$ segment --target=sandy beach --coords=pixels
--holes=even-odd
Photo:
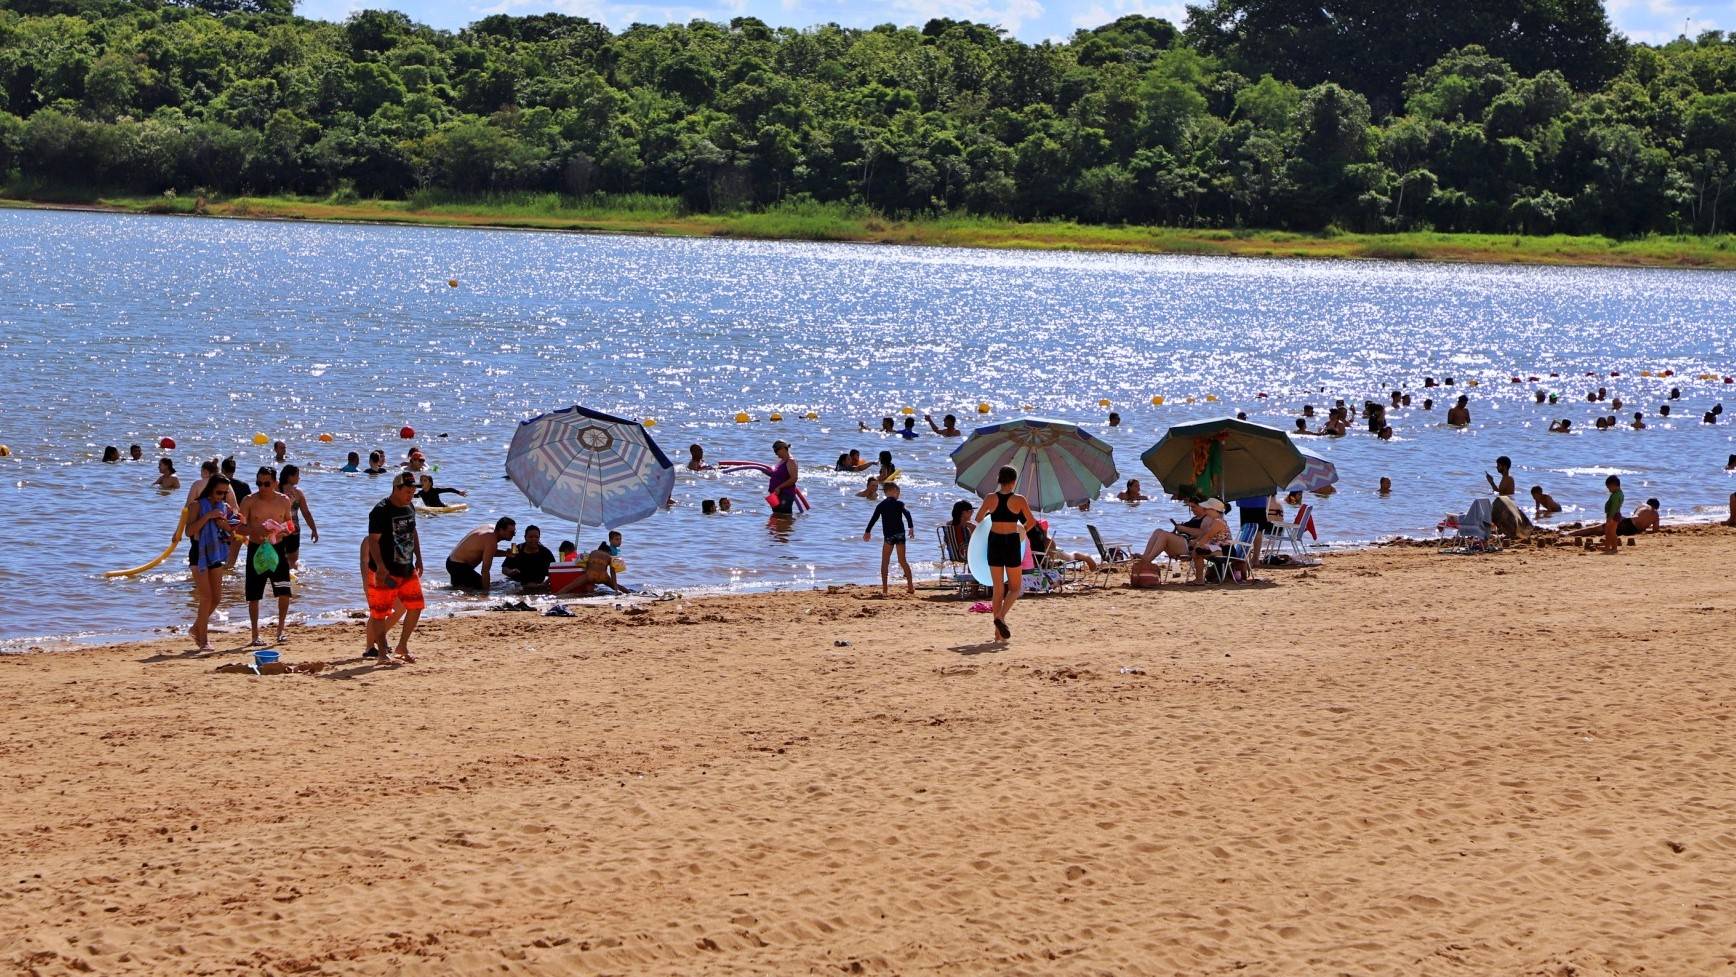
[[[1736,528],[1671,528],[1609,558],[1561,546],[1459,558],[1401,546],[1334,556],[1318,571],[1271,571],[1254,587],[1097,591],[1021,602],[1010,647],[987,646],[988,620],[936,591],[882,601],[866,588],[671,602],[635,611],[583,607],[572,620],[506,613],[425,624],[415,666],[380,670],[358,658],[361,625],[295,631],[284,660],[332,662],[323,674],[256,677],[214,672],[240,650],[193,658],[182,640],[0,658],[0,972],[31,974],[842,974],[1705,975],[1736,970],[1736,766],[1732,766],[1736,625],[1729,583]]]

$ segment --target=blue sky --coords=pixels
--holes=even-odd
[[[1185,3],[1162,0],[883,0],[867,3],[842,0],[494,0],[301,0],[296,9],[304,16],[340,21],[352,11],[369,7],[387,7],[404,11],[420,22],[453,30],[492,12],[523,14],[557,11],[596,20],[618,30],[636,22],[662,23],[700,18],[725,21],[736,16],[755,16],[774,26],[808,26],[829,21],[858,27],[887,22],[918,25],[935,16],[998,24],[1026,41],[1065,37],[1077,28],[1097,26],[1127,13],[1142,13],[1182,23]],[[1654,43],[1666,41],[1688,29],[1690,36],[1706,29],[1736,30],[1736,0],[1606,0],[1615,26],[1633,39]]]

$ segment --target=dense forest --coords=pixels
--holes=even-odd
[[[802,200],[851,202],[893,216],[959,213],[1179,226],[1609,234],[1714,233],[1727,228],[1736,160],[1736,40],[1715,32],[1657,47],[1632,44],[1613,32],[1600,0],[1322,0],[1212,0],[1190,8],[1185,25],[1131,15],[1056,43],[1024,44],[989,25],[938,19],[919,27],[773,29],[755,18],[611,30],[570,15],[489,16],[456,33],[420,26],[399,13],[367,9],[338,24],[294,17],[291,0],[0,0],[0,179],[13,195],[124,193],[335,195],[338,199],[537,190],[576,196],[632,193],[678,197],[689,211],[731,211]]]

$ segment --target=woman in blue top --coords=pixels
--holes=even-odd
[[[207,482],[194,504],[196,508],[185,532],[192,540],[192,573],[197,601],[196,619],[190,631],[200,652],[211,651],[208,637],[208,622],[220,600],[223,575],[229,554],[229,529],[238,519],[238,515],[229,505],[231,488],[227,480],[213,476]]]
[[[985,498],[977,513],[978,532],[982,532],[984,518],[988,519],[987,561],[993,586],[992,610],[997,642],[1010,639],[1012,633],[1004,620],[1021,593],[1023,553],[1020,537],[1035,525],[1035,516],[1024,497],[1015,492],[1018,471],[1010,467],[1002,467],[998,476],[998,490]]]

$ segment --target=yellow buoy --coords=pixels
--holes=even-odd
[[[331,443],[334,441],[334,437],[329,433],[322,433],[318,436],[318,440],[323,443]]]
[[[779,422],[783,420],[782,413],[774,411],[769,414],[768,420],[772,422]]]
[[[748,423],[751,419],[750,415],[745,412],[738,412],[734,417],[735,423]]]
[[[913,407],[907,406],[901,407],[901,414],[908,416],[915,413]]]
[[[818,420],[819,416],[817,412],[809,411],[804,416],[806,420]]]
[[[266,434],[262,433],[257,433],[253,436],[252,440],[255,445],[266,445],[270,440]]]
[[[0,443],[0,458],[10,457],[12,452],[9,446]]]
[[[1703,373],[1698,375],[1697,379],[1705,381],[1716,379],[1713,374]]]
[[[1218,396],[1211,394],[1206,395],[1207,403],[1213,403],[1218,402]]]
[[[986,402],[982,402],[977,405],[977,412],[980,414],[987,414],[991,412],[991,406]]]
[[[1111,401],[1107,398],[1100,398],[1097,404],[1101,407],[1107,407],[1111,406]]]
[[[1151,399],[1152,406],[1162,406],[1166,399],[1161,395],[1154,395]]]
[[[1649,370],[1642,370],[1640,376],[1648,378],[1653,376],[1652,371],[1648,369]]]
[[[644,426],[648,428],[656,426],[657,422],[654,418],[647,418],[642,422]]]
[[[1476,379],[1472,379],[1467,381],[1467,385],[1473,387],[1480,386],[1480,381]]]
[[[457,279],[453,278],[448,280],[447,283],[450,287],[454,288],[458,287],[459,283]]]

